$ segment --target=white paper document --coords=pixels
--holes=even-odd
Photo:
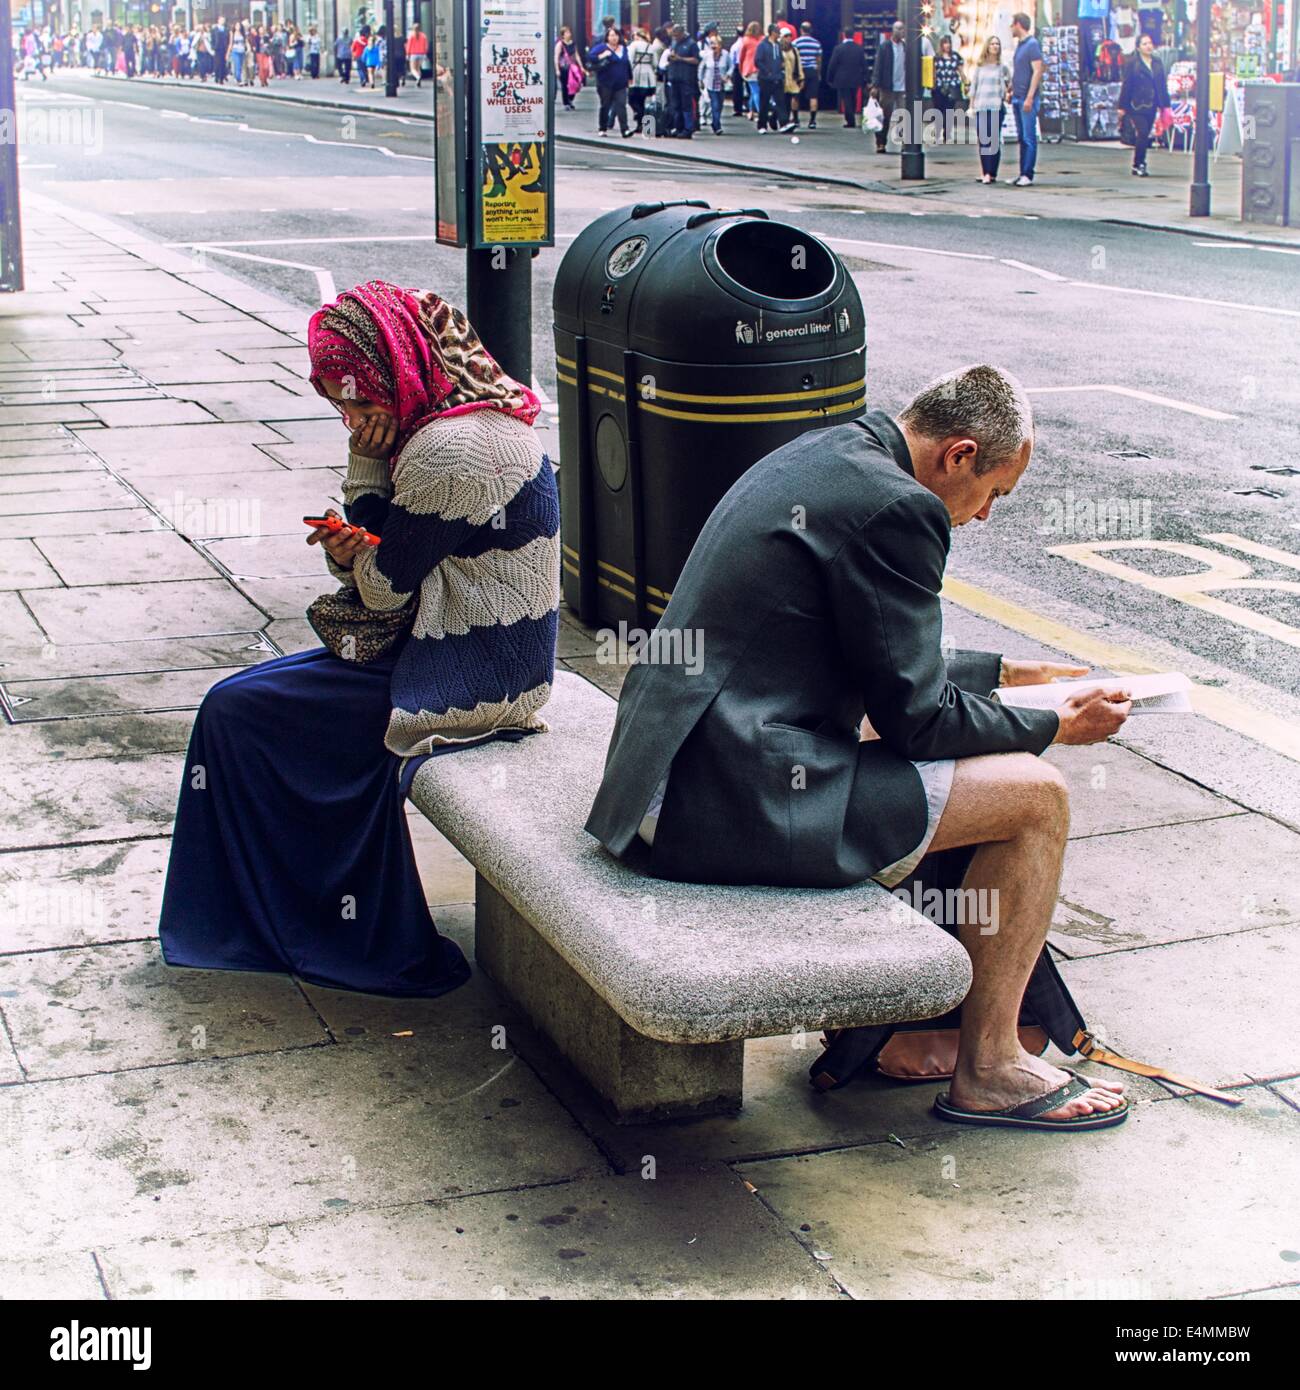
[[[1093,690],[1119,687],[1129,691],[1132,697],[1131,714],[1150,713],[1191,712],[1191,684],[1187,677],[1179,673],[1160,673],[1141,675],[1118,675],[1110,677],[1080,679],[1017,687],[1001,687],[993,693],[993,698],[1008,706],[1032,708],[1057,708],[1074,695]]]

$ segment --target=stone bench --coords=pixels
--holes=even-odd
[[[958,1004],[970,985],[969,957],[952,937],[872,882],[840,890],[693,885],[654,879],[617,860],[582,829],[600,782],[617,702],[576,674],[560,671],[544,715],[552,730],[516,743],[496,742],[427,761],[414,776],[410,799],[476,869],[476,959],[484,971],[597,1091],[616,1120],[634,1121],[733,1111],[741,1106],[744,1039],[831,1028],[938,1016]]]

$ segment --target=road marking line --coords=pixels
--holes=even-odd
[[[313,244],[342,244],[419,241],[436,241],[436,234],[397,234],[393,235],[322,237],[299,237],[226,241],[206,241],[202,242],[182,241],[162,243],[168,247],[187,248],[202,246],[211,248],[226,247]]]
[[[1126,293],[1213,307],[1218,307],[1258,313],[1300,318],[1300,311],[1272,306],[1265,306],[1144,289],[1118,286],[1112,284],[1075,280],[1067,282],[1072,286],[1099,290],[1109,293]]]
[[[1300,647],[1300,629],[1250,609],[1210,596],[1211,591],[1239,590],[1244,589],[1300,595],[1300,583],[1286,580],[1257,579],[1244,561],[1191,543],[1147,539],[1081,542],[1046,548],[1046,553],[1066,558],[1103,574],[1138,586],[1214,615],[1292,647]],[[1154,575],[1122,563],[1099,552],[1124,550],[1153,550],[1177,555],[1204,566],[1200,571],[1166,576]]]
[[[1259,543],[1247,540],[1233,533],[1204,533],[1201,538],[1213,541],[1227,548],[1235,549],[1289,568],[1300,570],[1300,554],[1285,551]]]
[[[329,271],[319,266],[254,254],[203,243],[195,243],[193,248],[203,253],[211,252],[215,254],[262,263],[308,271],[315,276],[320,297],[323,303],[330,303],[337,297],[334,281]]]
[[[1026,388],[1027,394],[1057,394],[1084,391],[1102,391],[1121,395],[1217,421],[1231,421],[1239,418],[1234,415],[1129,387],[1110,384],[1088,384],[1090,385],[1036,387]]]
[[[948,576],[943,583],[942,596],[966,610],[1090,664],[1133,674],[1154,674],[1164,671],[1138,652],[1087,633],[1081,632],[966,582]],[[1300,761],[1300,729],[1292,722],[1262,710],[1225,691],[1193,684],[1191,699],[1196,713],[1295,761]]]
[[[828,244],[837,244],[866,248],[884,248],[928,254],[944,257],[993,262],[996,258],[989,254],[964,252],[879,241],[868,241],[828,236],[821,239]]]
[[[1010,258],[1001,258],[1001,263],[1006,266],[1021,270],[1051,281],[1066,282],[1068,277],[1029,264],[1022,261]]]

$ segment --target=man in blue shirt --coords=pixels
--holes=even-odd
[[[683,25],[677,23],[671,31],[672,42],[668,58],[667,75],[668,114],[673,136],[691,139],[695,128],[695,101],[698,90],[699,48],[696,42],[687,36]]]
[[[1030,19],[1025,13],[1016,13],[1012,21],[1012,34],[1018,40],[1013,62],[1012,104],[1019,145],[1019,177],[1006,181],[1020,187],[1031,186],[1034,180],[1037,148],[1037,100],[1043,72],[1043,57],[1039,42],[1032,36]]]

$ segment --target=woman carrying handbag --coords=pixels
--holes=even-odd
[[[1154,55],[1154,44],[1149,34],[1142,34],[1133,57],[1127,63],[1117,107],[1122,140],[1133,145],[1134,151],[1131,172],[1136,177],[1149,177],[1145,155],[1152,141],[1153,126],[1158,113],[1171,108],[1166,76],[1161,60]]]

